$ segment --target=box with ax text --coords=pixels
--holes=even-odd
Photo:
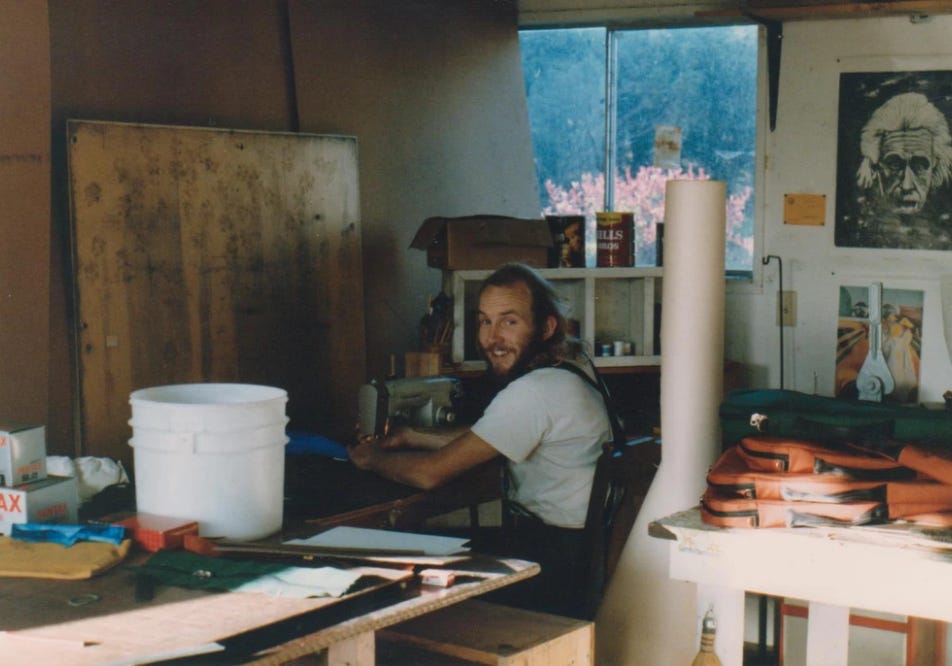
[[[50,476],[44,479],[14,487],[0,487],[0,534],[9,535],[14,524],[28,523],[78,524],[78,485],[75,477]]]

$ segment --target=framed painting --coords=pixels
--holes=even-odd
[[[881,310],[878,319],[870,309],[870,288],[865,286],[840,286],[839,293],[835,382],[835,393],[837,397],[858,398],[857,378],[864,363],[871,352],[869,323],[876,322],[880,327],[880,349],[887,369],[892,378],[892,390],[884,397],[886,401],[904,404],[915,403],[918,399],[922,337],[924,295],[923,291],[886,288],[882,289]]]

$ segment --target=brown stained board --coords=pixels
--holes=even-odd
[[[83,453],[132,461],[129,393],[139,388],[185,382],[241,382],[278,386],[288,391],[289,426],[339,438],[350,432],[356,419],[356,389],[365,381],[364,324],[356,139],[349,137],[79,121],[69,121],[69,169]]]

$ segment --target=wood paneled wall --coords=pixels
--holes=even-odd
[[[49,348],[50,167],[50,80],[49,35],[47,7],[44,1],[0,0],[0,162],[0,245],[4,257],[0,266],[0,420],[45,424],[47,419],[48,388],[51,381],[71,382],[68,367],[51,370]]]

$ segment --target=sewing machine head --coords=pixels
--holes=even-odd
[[[460,380],[449,377],[422,377],[390,380],[381,382],[373,381],[360,387],[358,395],[358,435],[374,434],[380,436],[388,434],[391,429],[399,426],[420,427],[450,426],[456,421],[458,404],[463,394]]]

